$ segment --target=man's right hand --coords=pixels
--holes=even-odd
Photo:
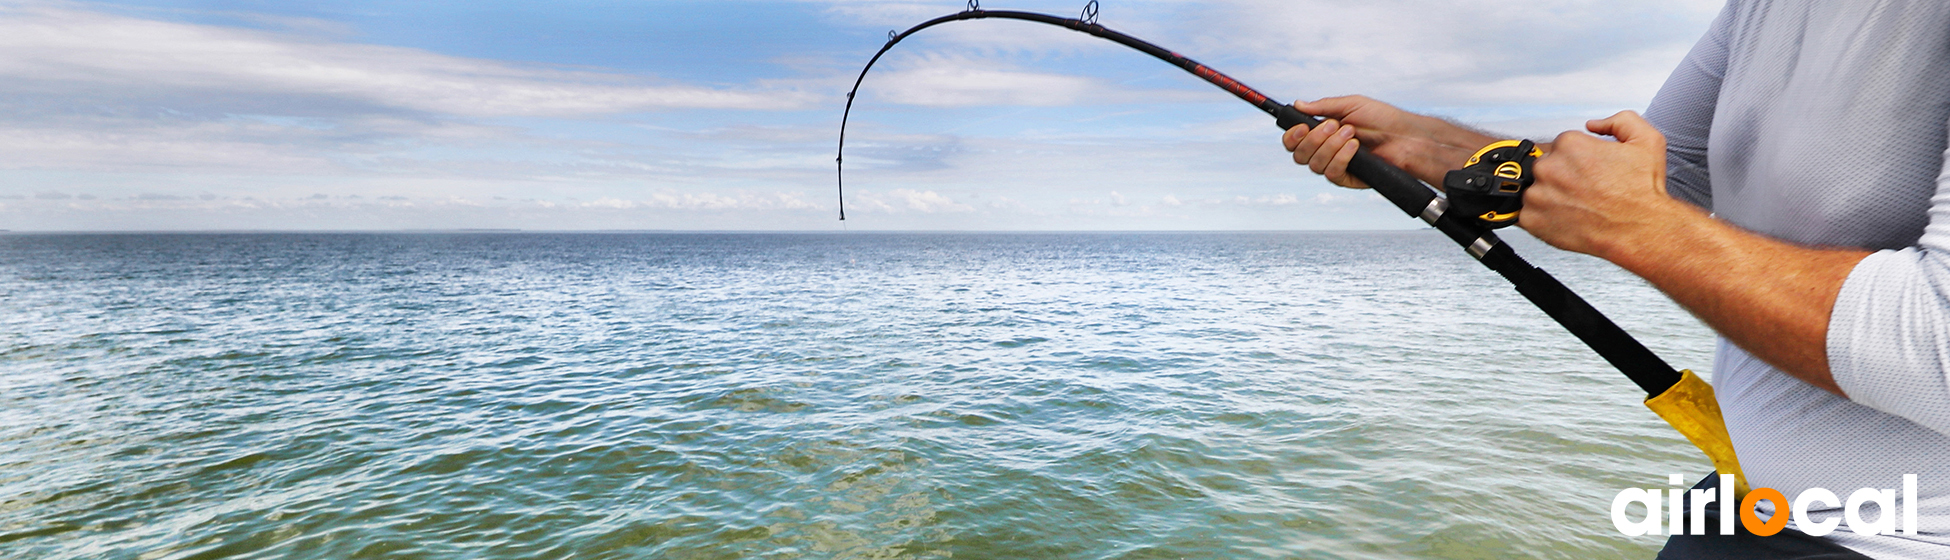
[[[1302,112],[1327,119],[1318,128],[1297,125],[1283,134],[1283,143],[1297,164],[1304,165],[1338,185],[1351,188],[1368,188],[1347,173],[1345,168],[1359,146],[1366,146],[1376,155],[1430,184],[1440,186],[1443,175],[1450,170],[1458,168],[1478,149],[1497,139],[1436,118],[1407,112],[1388,104],[1362,96],[1344,96],[1297,103],[1293,106]]]

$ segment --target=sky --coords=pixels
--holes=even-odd
[[[834,157],[846,90],[890,31],[965,9],[965,1],[801,0],[472,1],[152,0],[89,2],[0,0],[0,231],[51,231],[525,229],[530,230],[1292,230],[1413,228],[1421,225],[1370,193],[1339,189],[1292,163],[1269,116],[1185,73],[1134,51],[1061,28],[1005,19],[961,22],[926,30],[895,47],[866,78],[848,126],[846,222],[838,221]],[[1546,138],[1622,109],[1641,110],[1722,5],[1710,0],[1460,0],[1111,0],[1100,7],[1099,22],[1191,57],[1281,100],[1360,93],[1504,135]],[[990,0],[981,7],[1075,16],[1084,1]]]

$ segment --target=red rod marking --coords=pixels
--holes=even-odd
[[[1212,82],[1253,104],[1257,105],[1266,101],[1267,97],[1249,88],[1227,76],[1200,64],[1193,69],[1195,74]]]

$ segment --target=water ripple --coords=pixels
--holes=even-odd
[[[0,246],[0,556],[24,558],[1323,558],[1648,557],[1657,542],[1617,537],[1607,517],[1615,490],[1707,467],[1637,402],[1635,388],[1435,233],[1401,232],[1257,234],[663,235],[6,235]],[[1599,261],[1548,251],[1519,238],[1522,248],[1678,365],[1710,364],[1707,332],[1640,282]]]

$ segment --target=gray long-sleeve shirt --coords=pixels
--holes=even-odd
[[[1646,116],[1669,138],[1669,192],[1711,210],[1722,220],[1776,238],[1810,245],[1856,247],[1879,251],[1854,267],[1833,310],[1827,344],[1830,367],[1847,400],[1796,380],[1721,339],[1713,379],[1737,452],[1752,486],[1778,489],[1791,499],[1807,487],[1826,488],[1845,497],[1858,488],[1901,488],[1902,474],[1918,474],[1919,536],[1861,537],[1843,527],[1828,537],[1876,558],[1950,558],[1950,170],[1945,169],[1946,138],[1950,138],[1950,3],[1927,0],[1890,1],[1732,0],[1652,102]],[[1843,515],[1837,507],[1810,512],[1817,521]]]

